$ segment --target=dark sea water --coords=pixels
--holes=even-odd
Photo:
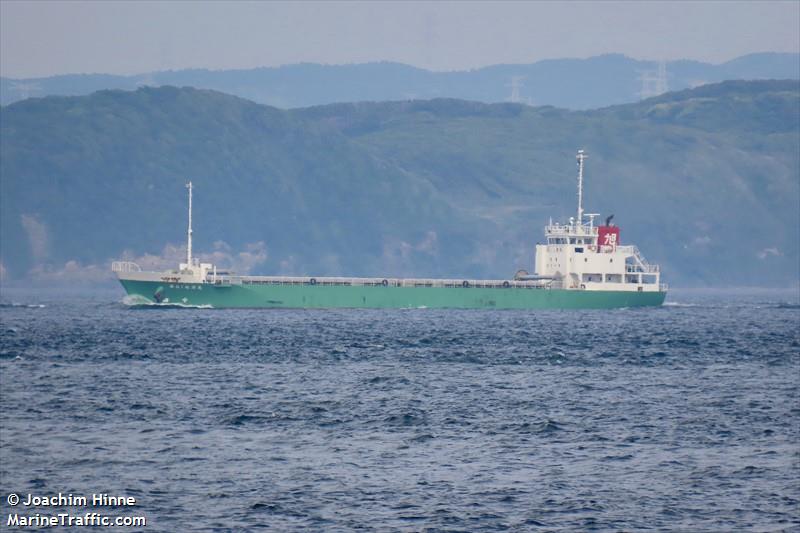
[[[663,308],[607,311],[528,311],[350,310],[329,311],[132,309],[122,304],[122,290],[97,293],[3,290],[0,317],[0,477],[2,530],[10,512],[56,512],[8,506],[8,493],[45,495],[106,493],[136,497],[136,507],[106,514],[147,516],[147,531],[230,531],[268,529],[276,531],[642,531],[800,531],[800,304],[797,291],[673,291]]]

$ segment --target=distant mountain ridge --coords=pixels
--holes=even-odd
[[[589,109],[634,102],[658,90],[658,62],[635,60],[619,54],[610,54],[584,59],[554,59],[519,65],[495,65],[467,71],[434,72],[402,64],[385,62],[348,65],[297,64],[278,67],[213,71],[200,69],[154,72],[131,76],[118,76],[103,74],[67,75],[30,79],[0,78],[0,104],[7,105],[25,98],[52,95],[76,96],[107,89],[134,90],[138,87],[170,85],[210,89],[238,96],[260,103],[286,109],[343,102],[454,98],[493,103],[508,101],[515,93],[519,102],[535,105],[549,105],[570,109]],[[666,62],[663,83],[672,91],[733,79],[800,79],[800,54],[776,53],[749,54],[718,65],[688,60]]]
[[[641,102],[586,111],[445,99],[327,105],[284,111],[213,91],[170,87],[98,92],[89,96],[30,99],[0,109],[0,270],[7,279],[108,281],[110,260],[123,257],[163,269],[182,257],[186,222],[185,180],[195,183],[195,248],[201,257],[241,272],[323,275],[510,277],[517,268],[532,269],[532,252],[548,219],[567,220],[575,211],[575,149],[588,150],[585,198],[587,210],[616,215],[624,243],[635,243],[652,262],[661,263],[665,281],[684,286],[727,285],[798,285],[800,230],[800,84],[796,81],[724,82],[664,95]]]

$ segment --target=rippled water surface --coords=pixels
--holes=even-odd
[[[419,531],[578,530],[780,531],[800,529],[800,308],[797,291],[674,291],[663,308],[607,311],[533,311],[345,310],[331,311],[134,309],[123,306],[121,290],[88,294],[3,290],[0,316],[0,485],[4,526],[8,511],[6,494],[109,493],[136,496],[138,509],[149,518],[146,531],[309,530]]]

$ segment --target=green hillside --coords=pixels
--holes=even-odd
[[[575,150],[588,150],[586,197],[588,212],[615,213],[624,241],[636,243],[651,261],[663,264],[665,281],[682,285],[797,285],[800,229],[800,89],[797,81],[727,82],[666,95],[643,102],[583,112],[508,104],[484,104],[455,100],[346,104],[282,111],[216,92],[184,88],[145,88],[133,92],[105,91],[84,97],[51,97],[14,103],[0,111],[0,254],[7,278],[40,278],[105,270],[111,258],[163,254],[165,244],[181,245],[185,237],[185,180],[196,185],[195,249],[241,270],[263,273],[506,277],[521,267],[532,269],[532,249],[549,217],[565,220],[575,212]]]

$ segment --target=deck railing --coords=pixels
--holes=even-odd
[[[384,278],[319,277],[256,276],[219,276],[215,284],[276,285],[304,285],[337,286],[416,287],[467,288],[526,288],[535,289],[546,288],[551,284],[550,280],[517,281],[511,280],[486,280],[466,279]]]
[[[626,273],[658,273],[660,270],[659,265],[643,264],[641,265],[626,265]]]
[[[125,261],[113,261],[112,264],[112,271],[115,272],[127,273],[132,272],[141,272],[141,267],[137,263]]]
[[[617,251],[632,255],[637,261],[637,265],[629,265],[626,270],[631,273],[637,272],[650,273],[658,273],[660,270],[659,265],[650,264],[644,257],[639,250],[637,246],[633,245],[626,245],[624,246],[618,246]]]

